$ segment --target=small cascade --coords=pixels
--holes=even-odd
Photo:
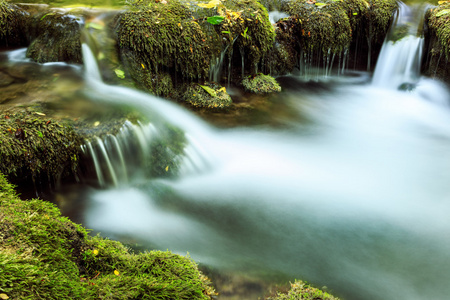
[[[420,29],[421,23],[424,17],[425,11],[423,6],[409,7],[400,1],[399,6],[399,10],[383,45],[373,76],[372,84],[379,87],[391,88],[395,89],[405,85],[413,85],[420,79],[420,68],[423,52],[423,37]]]
[[[125,123],[116,135],[107,134],[104,138],[95,137],[88,141],[82,146],[82,150],[86,158],[92,160],[98,182],[101,187],[113,186],[116,187],[122,184],[127,184],[132,177],[135,171],[140,168],[142,161],[147,161],[151,153],[151,142],[159,135],[156,129],[151,123],[147,124],[140,123],[136,124],[126,121]]]
[[[333,53],[330,48],[326,54],[319,51],[303,51],[300,53],[298,65],[300,75],[306,80],[314,80],[316,81],[325,79],[333,75],[343,75],[348,68],[348,49],[344,49],[344,50],[338,53]]]

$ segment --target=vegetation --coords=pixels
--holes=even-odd
[[[450,56],[450,1],[441,1],[441,4],[435,8],[430,10],[427,16],[428,25],[432,31],[436,36],[442,48],[442,52],[448,60]]]
[[[37,23],[36,28],[37,35],[31,43],[27,50],[27,56],[40,63],[62,61],[72,63],[82,63],[81,48],[81,43],[80,39],[81,35],[81,29],[80,20],[76,17],[67,13],[51,12],[38,14],[33,17],[33,23]]]
[[[15,46],[23,46],[27,44],[27,40],[23,33],[27,31],[26,28],[28,24],[25,17],[26,13],[19,10],[16,6],[8,4],[5,0],[0,0],[0,46],[14,47]]]
[[[151,299],[210,299],[214,292],[207,278],[198,270],[197,266],[191,259],[168,252],[154,251],[145,253],[133,254],[121,243],[101,238],[89,236],[86,229],[61,216],[59,211],[54,205],[37,199],[26,201],[18,199],[12,187],[6,180],[4,176],[0,174],[0,245],[0,296],[4,299]]]
[[[265,300],[339,300],[339,298],[333,296],[319,289],[313,287],[306,283],[302,281],[297,280],[293,283],[291,283],[291,289],[286,293],[280,293],[275,297],[270,297]]]
[[[29,108],[18,108],[7,111],[3,111],[0,115],[0,154],[1,158],[0,167],[0,172],[6,175],[11,179],[23,179],[29,176],[35,176],[39,174],[46,174],[55,178],[59,177],[64,172],[69,172],[74,171],[77,167],[80,148],[82,141],[80,137],[76,134],[71,126],[66,123],[48,117],[36,108],[31,107]]]
[[[450,80],[450,65],[449,61],[450,55],[450,2],[446,1],[439,1],[440,5],[428,10],[425,17],[426,31],[425,30],[426,51],[428,54],[424,67],[424,74],[432,77],[436,77],[447,82]]]
[[[203,107],[213,109],[221,109],[226,108],[230,106],[232,102],[231,98],[226,91],[225,87],[221,87],[217,84],[207,83],[204,85],[193,83],[192,82],[187,89],[184,96],[185,101],[194,107]]]
[[[281,87],[280,86],[274,78],[268,75],[260,74],[257,75],[252,77],[246,77],[243,81],[242,83],[246,91],[259,94],[275,92],[279,92],[281,91]]]

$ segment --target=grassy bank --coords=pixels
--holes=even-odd
[[[208,280],[198,269],[196,263],[187,257],[176,255],[170,252],[154,251],[144,253],[134,254],[121,243],[101,238],[89,236],[86,229],[62,216],[57,207],[47,202],[36,199],[24,201],[18,198],[13,188],[7,181],[4,176],[0,174],[0,267],[0,299],[210,299],[214,292]]]

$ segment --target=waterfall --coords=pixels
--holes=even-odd
[[[447,156],[450,145],[450,111],[428,99],[438,97],[445,101],[450,99],[448,92],[431,81],[409,93],[368,85],[345,83],[335,85],[324,83],[310,85],[291,77],[294,88],[286,88],[264,111],[277,126],[240,127],[224,130],[215,129],[190,112],[168,101],[132,89],[104,84],[96,74],[96,59],[90,59],[89,47],[83,47],[86,52],[86,85],[80,94],[100,105],[116,104],[132,106],[152,123],[125,123],[118,134],[92,138],[82,149],[92,157],[93,172],[105,189],[87,188],[83,196],[82,216],[85,226],[113,237],[120,237],[149,248],[165,249],[184,254],[188,251],[194,260],[219,270],[239,272],[289,280],[301,278],[320,286],[326,285],[347,300],[447,299],[450,279],[450,240],[449,203],[450,161]],[[158,140],[165,130],[174,126],[184,134],[185,145],[179,159],[179,177],[147,176],[143,174],[152,155],[153,141]],[[340,70],[344,70],[349,61],[346,49],[335,58]],[[329,75],[333,60],[331,56],[321,60],[325,67],[325,76]],[[315,58],[312,52],[301,55],[307,66]],[[279,107],[285,107],[289,110],[276,114]]]
[[[416,6],[412,8],[399,1],[399,10],[395,17],[393,24],[383,44],[373,76],[372,84],[376,86],[388,88],[405,88],[416,83],[420,77],[420,68],[423,52],[423,36],[419,27],[424,17],[425,11],[424,6]]]

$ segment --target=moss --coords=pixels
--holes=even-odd
[[[6,180],[4,176],[0,174],[0,245],[0,294],[5,294],[11,299],[163,299],[210,299],[214,292],[207,279],[198,269],[196,264],[190,258],[177,255],[169,252],[153,251],[145,253],[134,254],[120,243],[98,237],[90,237],[86,229],[61,216],[59,210],[52,204],[37,199],[25,201],[18,199],[12,187]]]
[[[19,46],[23,46],[27,45],[27,39],[25,33],[29,24],[27,21],[29,16],[26,12],[20,9],[17,6],[9,4],[5,0],[0,0],[0,46],[12,47]]]
[[[188,103],[194,107],[202,107],[214,109],[220,109],[227,108],[232,104],[232,99],[226,91],[224,87],[220,87],[219,85],[210,83],[206,83],[203,86],[195,83],[191,83],[187,89],[184,95],[184,100]]]
[[[339,300],[339,298],[333,296],[319,289],[315,288],[303,281],[296,280],[294,283],[291,283],[291,289],[286,293],[278,293],[277,297],[271,297],[265,299],[267,300]]]
[[[272,49],[275,39],[275,32],[273,27],[269,20],[268,13],[265,7],[255,0],[245,0],[241,1],[227,0],[217,7],[218,15],[224,17],[224,21],[220,25],[219,29],[222,36],[227,39],[229,44],[235,42],[232,46],[237,49],[240,49],[240,52],[245,53],[247,63],[251,68],[250,73],[254,74],[258,71],[255,67],[261,60]]]
[[[66,172],[74,171],[77,167],[80,148],[82,141],[80,137],[76,134],[71,126],[63,122],[48,117],[32,108],[18,108],[0,113],[0,155],[2,158],[0,164],[0,171],[6,175],[11,179],[23,179],[30,175],[34,177],[41,174],[47,174],[56,178]]]
[[[37,36],[31,43],[27,50],[27,56],[39,63],[50,62],[55,62],[62,61],[72,63],[82,63],[81,48],[81,44],[80,40],[81,34],[81,22],[79,18],[73,15],[56,12],[46,12],[48,13],[38,15],[34,17],[37,24]]]
[[[244,79],[242,83],[245,89],[245,90],[249,91],[253,93],[263,94],[264,93],[278,92],[282,91],[280,86],[274,78],[268,75],[259,74],[253,77],[248,77]]]
[[[186,6],[176,1],[169,1],[165,3],[148,0],[135,2],[131,10],[121,13],[118,18],[117,33],[121,52],[132,51],[139,67],[151,77],[162,71],[168,71],[174,73],[180,72],[183,77],[191,79],[206,78],[209,69],[209,65],[212,55],[207,42],[208,38],[202,30],[199,24],[193,20]]]
[[[442,52],[448,60],[449,59],[450,51],[450,2],[445,2],[429,11],[427,15],[427,23],[430,29],[436,36],[442,48]]]
[[[351,28],[349,19],[345,10],[340,6],[340,2],[336,2],[331,0],[324,1],[325,6],[318,6],[314,4],[310,4],[303,0],[294,0],[289,5],[288,11],[293,17],[298,28],[296,30],[301,48],[307,51],[313,50],[325,53],[331,52],[336,53],[341,51],[350,45],[351,39]]]

